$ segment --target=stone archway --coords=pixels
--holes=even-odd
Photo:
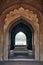
[[[8,49],[10,41],[9,38],[9,30],[12,24],[17,22],[15,21],[21,19],[21,18],[25,20],[29,23],[30,23],[34,30],[34,39],[35,51],[35,60],[39,60],[39,26],[38,21],[37,14],[34,14],[31,10],[30,12],[27,8],[25,11],[25,9],[21,7],[17,10],[18,9],[14,9],[14,11],[10,11],[10,13],[6,15],[4,28],[4,32],[5,36],[4,41],[5,39],[4,52],[4,60],[8,60]]]
[[[12,42],[10,42],[15,44],[14,39],[15,41],[15,36],[18,32],[23,31],[21,32],[25,33],[25,36],[26,34],[28,45],[30,41],[32,44],[31,39],[32,41],[31,37],[32,39],[32,33],[33,35],[34,31],[31,25],[27,23],[27,21],[23,19],[19,19],[19,21],[18,19],[16,23],[12,23],[14,24],[10,27],[10,32],[9,32],[11,36]],[[31,36],[30,37],[30,35],[31,35]]]
[[[19,52],[20,50],[17,51],[17,46],[16,46],[16,49],[15,49],[15,35],[19,32],[22,31],[26,35],[26,45],[24,46],[25,48],[24,49],[25,54],[29,55],[30,51],[32,51],[33,52],[33,48],[32,47],[35,47],[31,45],[34,45],[34,44],[32,44],[32,42],[33,40],[32,40],[32,35],[34,32],[33,32],[33,29],[30,24],[29,24],[24,20],[23,19],[17,20],[18,21],[11,26],[11,28],[10,27],[11,43],[10,46],[11,47],[10,50],[11,50],[14,56],[14,52],[16,53],[19,53],[20,54],[20,52]],[[9,55],[9,57],[10,59],[15,59],[15,56],[12,57],[12,55]],[[29,58],[28,59],[32,59],[34,54],[33,53],[31,53],[32,55],[30,57],[28,56]],[[23,54],[23,50],[21,50],[21,52]],[[15,49],[15,52],[14,49]],[[29,50],[31,50],[29,51]],[[31,29],[32,29],[32,30]],[[22,46],[23,47],[23,46]],[[20,48],[20,47],[19,47]],[[13,52],[14,51],[14,52]],[[28,52],[27,52],[28,51]],[[11,53],[11,52],[10,52]]]

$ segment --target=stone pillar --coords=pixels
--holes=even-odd
[[[43,33],[41,31],[40,38],[40,61],[43,61]]]
[[[34,59],[35,57],[35,50],[34,39],[34,34],[32,32],[32,53]]]
[[[8,48],[10,43],[9,42],[9,34],[8,32],[5,36],[4,43],[4,60],[8,60]]]
[[[35,41],[34,39],[35,47],[35,60],[39,61],[39,38],[38,34],[40,33],[36,32],[35,31],[34,37]]]
[[[0,61],[3,60],[3,32],[4,34],[3,29],[1,26],[0,31]]]
[[[40,27],[40,61],[43,61],[43,16],[41,16]]]
[[[1,33],[1,29],[0,31],[0,62],[2,59],[2,43],[1,38],[2,40],[1,36],[2,34]]]
[[[2,61],[3,57],[3,37],[4,33],[3,28],[3,23],[1,19],[0,20],[0,61]]]

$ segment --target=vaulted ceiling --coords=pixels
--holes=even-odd
[[[0,0],[0,14],[6,9],[11,6],[16,5],[15,7],[17,7],[17,8],[25,4],[30,5],[36,8],[42,13],[43,13],[43,0]]]

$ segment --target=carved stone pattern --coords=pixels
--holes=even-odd
[[[9,11],[11,12],[7,14],[5,20],[5,24],[4,29],[7,27],[5,26],[9,24],[9,20],[11,22],[13,19],[14,18],[18,16],[20,17],[24,17],[29,19],[31,21],[37,24],[38,26],[38,19],[37,14],[33,13],[33,11],[29,11],[28,9],[23,9],[25,8],[21,7],[18,9],[14,9],[13,11]]]

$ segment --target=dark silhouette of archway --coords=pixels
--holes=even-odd
[[[15,22],[11,27],[9,32],[11,37],[11,41],[10,50],[12,50],[16,47],[14,46],[15,42],[15,35],[19,32],[21,31],[26,35],[27,39],[27,48],[28,50],[32,50],[32,38],[33,30],[32,26],[25,21],[26,20],[21,19],[17,21],[16,20],[16,24]]]

